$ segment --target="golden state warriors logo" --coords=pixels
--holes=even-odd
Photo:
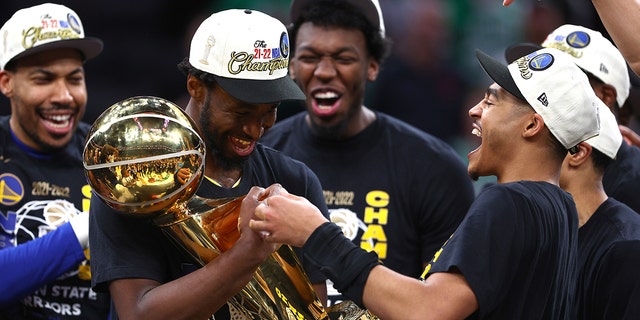
[[[535,56],[529,61],[529,67],[531,70],[538,71],[542,71],[548,68],[552,65],[554,61],[554,57],[551,54],[547,53],[543,53]]]
[[[289,54],[289,43],[288,36],[286,32],[284,32],[281,34],[280,41],[280,52],[283,58],[287,58]]]
[[[590,37],[586,32],[580,31],[576,31],[571,33],[566,37],[566,41],[568,45],[574,48],[582,49],[589,45],[590,41]]]
[[[67,16],[67,21],[69,24],[69,26],[67,26],[76,32],[76,33],[81,34],[82,30],[80,23],[77,17],[69,13]]]
[[[9,173],[4,174],[0,175],[0,204],[7,206],[11,206],[16,204],[23,198],[24,194],[24,188],[22,183],[19,178],[14,175]]]

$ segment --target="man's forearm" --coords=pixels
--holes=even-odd
[[[613,41],[625,58],[635,73],[640,75],[640,34],[637,29],[640,25],[640,1],[636,0],[591,0],[598,13],[602,22]]]
[[[16,302],[41,286],[54,280],[61,275],[75,267],[85,258],[83,249],[77,238],[71,225],[67,223],[44,236],[15,247],[0,250],[0,265],[3,271],[0,275],[0,307]]]

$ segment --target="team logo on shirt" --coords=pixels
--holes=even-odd
[[[25,190],[23,185],[20,179],[16,176],[10,173],[5,173],[0,176],[0,204],[7,206],[12,206],[16,204],[21,201],[24,195]]]

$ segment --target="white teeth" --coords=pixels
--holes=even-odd
[[[479,136],[477,137],[482,137],[481,131],[477,128],[473,128],[471,133],[474,135]]]
[[[44,117],[48,120],[55,121],[59,122],[66,121],[70,120],[71,116],[72,115],[56,115],[52,116],[46,116]]]
[[[334,92],[326,92],[322,93],[318,93],[314,95],[314,98],[319,99],[331,99],[339,97],[337,96],[339,95]]]

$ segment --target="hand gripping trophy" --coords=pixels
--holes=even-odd
[[[194,195],[204,176],[205,147],[193,121],[180,107],[165,99],[149,96],[127,98],[111,106],[95,121],[87,136],[83,157],[84,166],[88,181],[97,196],[108,205],[124,215],[151,219],[178,248],[187,252],[198,265],[203,266],[231,247],[240,236],[237,224],[241,203],[244,196],[235,198],[207,199]],[[338,304],[329,308],[324,308],[318,298],[291,247],[282,244],[259,268],[245,288],[228,303],[248,319],[376,319],[373,315],[349,302]]]

